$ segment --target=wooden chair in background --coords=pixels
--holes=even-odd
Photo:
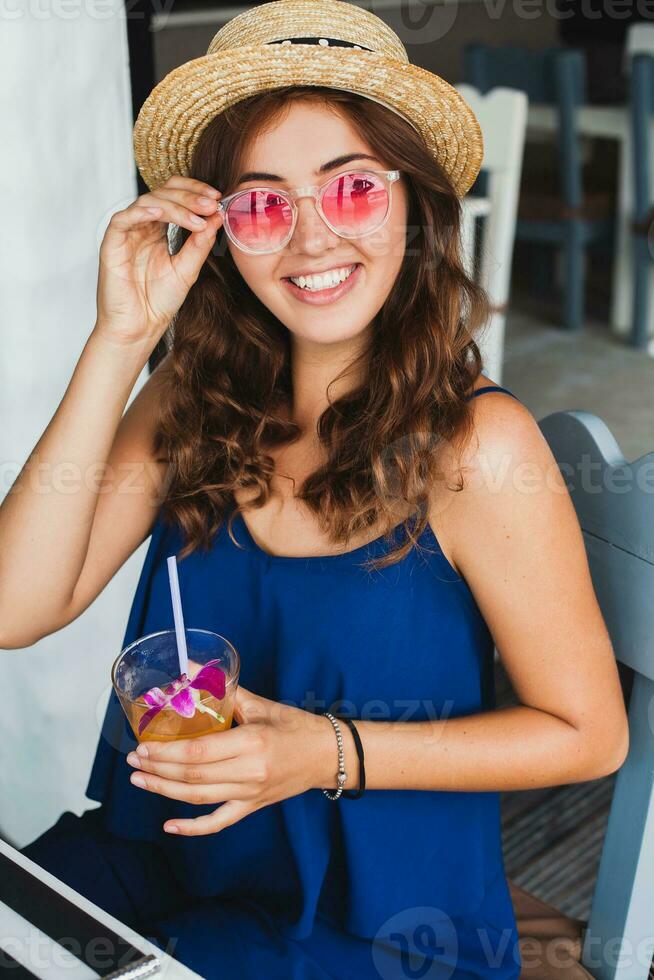
[[[630,65],[633,58],[639,54],[647,54],[654,55],[654,25],[650,22],[636,22],[629,25],[626,33],[626,37],[623,54],[623,61],[622,65],[624,74],[628,75],[630,71]]]
[[[536,154],[526,154],[517,213],[516,239],[536,245],[534,266],[536,287],[550,289],[552,276],[543,275],[551,266],[547,254],[554,249],[563,249],[563,323],[566,329],[577,330],[584,325],[585,256],[590,243],[612,240],[615,217],[615,188],[595,185],[593,168],[584,168],[581,138],[576,119],[578,109],[586,101],[585,60],[582,51],[553,47],[537,50],[509,45],[493,46],[474,42],[464,47],[464,80],[484,93],[499,85],[525,91],[531,103],[555,106],[558,114],[556,158],[545,168],[541,161],[547,160],[546,145],[539,143]]]
[[[473,110],[481,126],[484,143],[482,171],[486,178],[485,200],[489,206],[484,210],[480,240],[478,270],[475,274],[486,290],[493,305],[491,320],[477,341],[483,358],[484,372],[501,385],[503,362],[505,322],[510,288],[511,268],[515,237],[517,204],[520,184],[527,115],[528,100],[523,92],[499,87],[485,95],[472,86],[460,83],[456,88]],[[474,222],[470,222],[464,234],[465,242],[464,251],[473,265],[475,249]],[[474,195],[467,195],[468,205],[475,200]]]

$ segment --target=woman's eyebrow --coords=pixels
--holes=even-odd
[[[360,153],[347,154],[342,155],[322,165],[315,171],[316,175],[322,174],[334,169],[345,165],[355,160],[367,159],[379,163],[378,159],[370,154]],[[238,184],[253,180],[283,181],[287,179],[279,175],[261,171],[248,171],[241,175],[235,184]]]

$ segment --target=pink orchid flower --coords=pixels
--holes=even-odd
[[[220,701],[225,695],[226,683],[224,669],[218,666],[219,660],[213,660],[206,663],[191,681],[185,673],[162,688],[155,686],[143,695],[144,701],[153,707],[144,713],[139,722],[138,731],[140,735],[153,718],[164,708],[169,707],[184,717],[193,717],[197,710],[210,714],[218,720],[224,723],[224,717],[207,705],[201,704],[199,690],[204,690]]]

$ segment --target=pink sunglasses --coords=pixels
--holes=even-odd
[[[335,234],[345,238],[359,238],[378,230],[384,225],[390,212],[392,183],[400,178],[400,171],[357,171],[343,173],[330,178],[321,185],[312,185],[285,190],[262,187],[249,188],[224,197],[217,205],[217,209],[223,212],[225,233],[237,247],[252,254],[272,253],[281,249],[291,240],[297,220],[297,198],[309,196],[314,198],[316,208],[322,219]]]

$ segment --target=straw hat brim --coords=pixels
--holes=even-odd
[[[451,85],[437,75],[418,66],[370,51],[302,44],[283,46],[254,44],[202,56],[173,69],[152,91],[141,108],[133,130],[134,155],[139,170],[148,187],[153,191],[174,174],[189,175],[195,147],[204,129],[215,115],[239,101],[261,92],[294,84],[323,86],[354,91],[385,103],[408,118],[422,135],[428,147],[447,175],[458,197],[463,197],[477,177],[483,157],[483,136],[477,119],[469,105]]]

